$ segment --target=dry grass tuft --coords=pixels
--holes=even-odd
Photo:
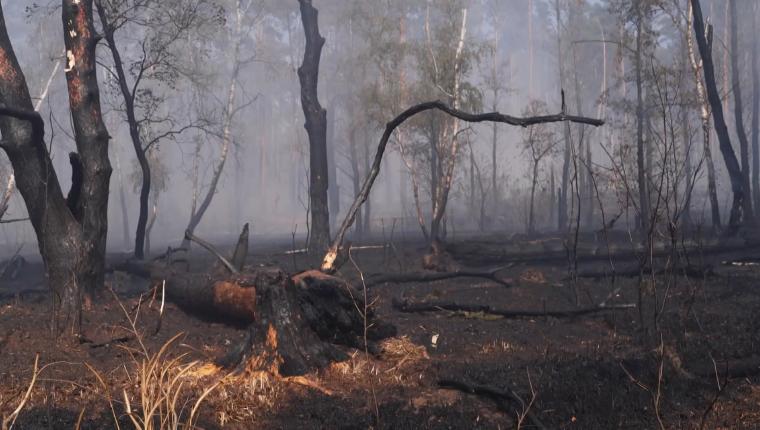
[[[408,336],[403,336],[386,339],[381,344],[381,351],[383,358],[393,361],[397,361],[400,366],[403,362],[414,361],[418,361],[424,359],[430,359],[424,346],[415,344],[410,340]]]

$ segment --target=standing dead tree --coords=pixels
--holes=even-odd
[[[497,122],[517,126],[525,127],[536,124],[567,121],[598,126],[605,124],[602,120],[569,115],[564,112],[558,114],[523,118],[506,115],[497,112],[474,114],[466,112],[453,108],[441,101],[431,101],[415,105],[405,110],[388,123],[378,145],[377,151],[372,166],[365,179],[360,192],[355,198],[323,260],[321,270],[326,273],[333,273],[337,270],[336,263],[345,235],[355,220],[356,215],[361,206],[367,199],[373,185],[380,171],[380,167],[388,142],[396,129],[406,121],[418,114],[426,111],[437,110],[460,120],[473,123],[484,122]]]
[[[111,169],[108,159],[108,133],[102,120],[95,62],[96,35],[93,27],[92,0],[62,0],[62,18],[66,51],[66,74],[77,152],[71,154],[72,168],[72,186],[68,199],[64,197],[48,151],[44,141],[44,122],[33,106],[24,75],[17,60],[8,35],[1,5],[0,10],[0,99],[4,107],[0,111],[0,130],[3,136],[1,146],[5,151],[14,169],[18,188],[24,200],[30,220],[34,228],[52,292],[54,309],[52,321],[52,330],[70,329],[74,334],[80,330],[83,291],[94,291],[103,280],[108,188]]]
[[[742,219],[742,207],[745,196],[741,168],[731,145],[730,138],[724,115],[719,91],[717,87],[712,54],[706,34],[710,34],[711,30],[706,31],[701,8],[699,0],[690,0],[693,12],[693,26],[700,55],[702,59],[705,84],[708,99],[711,105],[713,118],[721,152],[729,175],[733,194],[733,202],[729,220],[727,234],[735,233]]]
[[[302,21],[306,39],[306,44],[303,61],[298,70],[298,74],[301,87],[301,102],[305,118],[305,128],[309,137],[310,161],[310,188],[311,232],[310,247],[316,250],[324,250],[330,243],[330,232],[328,200],[327,125],[326,111],[321,105],[318,98],[318,82],[321,53],[325,40],[319,33],[318,12],[313,6],[311,0],[299,0]]]

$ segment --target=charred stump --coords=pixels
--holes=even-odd
[[[150,267],[122,265],[119,269],[143,276],[149,274],[165,292],[166,298],[188,313],[207,319],[238,326],[247,326],[248,333],[244,341],[233,348],[219,363],[225,367],[238,370],[265,371],[284,376],[299,375],[348,358],[346,348],[366,349],[370,352],[376,352],[375,341],[395,335],[395,327],[378,321],[370,308],[366,307],[362,294],[342,278],[311,270],[292,275],[277,267],[256,268],[242,267],[247,247],[248,235],[245,227],[230,261],[211,249],[224,263],[205,274],[177,273],[170,265],[153,263]],[[211,247],[205,241],[202,246]]]

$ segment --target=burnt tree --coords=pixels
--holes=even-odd
[[[741,167],[731,146],[729,134],[723,112],[723,108],[716,82],[712,53],[706,37],[705,25],[699,0],[690,0],[693,12],[693,26],[698,47],[703,64],[703,70],[707,95],[711,108],[716,131],[718,137],[720,150],[723,156],[730,179],[733,195],[733,201],[728,226],[728,233],[734,233],[741,222],[743,201],[745,197]]]
[[[325,40],[319,33],[318,12],[312,5],[312,0],[299,0],[302,21],[305,34],[306,43],[303,61],[298,70],[298,74],[301,88],[301,102],[305,120],[305,127],[309,140],[310,166],[310,183],[309,192],[310,196],[311,224],[310,248],[321,251],[328,247],[330,240],[330,233],[328,199],[327,125],[326,111],[321,105],[318,98],[318,81],[321,53]]]
[[[76,334],[80,330],[82,295],[85,290],[95,290],[102,281],[105,243],[108,184],[111,170],[107,155],[108,134],[102,122],[95,64],[95,51],[96,39],[93,27],[91,0],[62,0],[62,15],[67,61],[66,73],[78,154],[71,157],[74,177],[70,201],[64,197],[44,140],[44,122],[33,106],[24,75],[17,60],[9,39],[1,6],[0,11],[0,101],[4,107],[0,109],[0,130],[3,136],[1,146],[8,156],[14,169],[17,186],[23,198],[37,238],[53,297],[52,329],[57,332],[65,328]]]
[[[739,42],[739,36],[737,10],[736,0],[729,0],[730,18],[731,25],[730,52],[732,87],[734,98],[734,116],[737,135],[740,145],[741,172],[742,184],[746,194],[743,200],[743,210],[745,222],[750,222],[754,219],[752,200],[749,193],[750,189],[750,171],[749,144],[744,124],[739,62],[738,56]]]
[[[78,154],[72,154],[72,167],[76,157],[78,166],[71,171],[81,174],[81,181],[72,180],[72,192],[77,191],[78,199],[68,202],[76,219],[81,225],[86,246],[84,252],[88,254],[86,267],[81,268],[88,279],[83,280],[85,288],[94,288],[103,285],[108,220],[107,222],[109,186],[112,170],[108,156],[108,147],[109,135],[102,116],[97,76],[95,51],[98,38],[95,32],[93,22],[93,1],[63,0],[62,14],[67,61],[65,69],[72,122]]]

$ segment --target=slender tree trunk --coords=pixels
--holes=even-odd
[[[730,228],[729,234],[735,233],[741,222],[743,202],[745,195],[740,165],[731,146],[728,130],[723,113],[723,109],[715,78],[714,67],[712,55],[706,34],[699,0],[691,0],[694,16],[693,25],[700,54],[703,61],[703,70],[708,99],[712,108],[713,119],[720,144],[720,149],[724,159],[731,183],[734,198],[728,224]]]
[[[336,143],[335,140],[335,118],[336,104],[330,101],[328,108],[327,115],[327,128],[326,135],[328,175],[329,184],[328,185],[328,194],[329,212],[337,216],[340,211],[340,191],[337,182],[337,172],[335,160]]]
[[[703,153],[707,167],[708,177],[708,193],[711,210],[711,219],[713,229],[720,229],[721,225],[719,201],[717,197],[716,174],[712,154],[711,144],[710,111],[709,103],[701,74],[702,62],[697,60],[692,37],[689,30],[687,36],[687,46],[690,64],[694,75],[696,86],[698,102],[700,106],[700,118],[702,127],[703,143]],[[688,27],[691,28],[693,23],[693,9],[691,3],[689,3],[687,16],[688,22]],[[712,34],[710,33],[706,38],[709,45],[708,50],[712,50]]]
[[[368,197],[366,204],[363,210],[364,220],[364,227],[363,236],[367,238],[371,235],[371,198]],[[364,134],[363,149],[364,149],[363,156],[364,171],[365,173],[370,171],[370,147],[369,136],[367,128],[364,128],[365,136]]]
[[[105,10],[101,4],[101,0],[96,0],[95,3],[103,29],[103,34],[112,56],[119,86],[123,98],[130,136],[137,159],[141,169],[142,177],[139,199],[139,213],[135,236],[134,257],[138,259],[144,259],[144,249],[145,233],[148,219],[149,201],[151,182],[150,165],[141,141],[139,125],[135,115],[134,96],[128,85],[123,63],[114,35],[115,30],[112,26]]]
[[[150,214],[148,223],[146,227],[145,244],[145,250],[146,256],[150,256],[151,252],[151,243],[150,239],[152,230],[157,218],[158,212],[158,193],[154,193],[152,208]]]
[[[312,0],[299,0],[302,21],[306,39],[306,45],[302,64],[298,70],[298,74],[301,86],[301,98],[305,119],[305,128],[309,137],[310,159],[310,182],[311,236],[310,245],[319,251],[325,250],[329,246],[330,238],[329,212],[328,205],[328,178],[326,112],[319,103],[318,96],[318,86],[319,66],[322,48],[326,40],[319,34],[318,17],[318,11],[312,5]]]
[[[641,232],[646,232],[649,228],[648,224],[650,215],[648,191],[647,170],[645,165],[644,130],[645,114],[644,109],[642,64],[643,34],[643,14],[641,8],[641,2],[637,2],[636,9],[636,37],[635,60],[636,107],[637,170],[639,201],[639,228]]]
[[[550,188],[549,199],[550,197],[549,206],[549,214],[548,218],[550,227],[554,225],[555,216],[556,208],[556,197],[555,193],[556,189],[555,178],[555,173],[554,166],[552,166],[550,172]]]
[[[538,176],[538,160],[533,160],[532,172],[531,191],[530,200],[529,215],[528,230],[528,234],[531,235],[535,233],[535,215],[534,211],[535,203],[535,192],[537,184]]]
[[[356,148],[357,144],[355,137],[356,131],[356,127],[352,124],[349,131],[349,157],[352,173],[351,180],[352,178],[353,192],[354,195],[358,195],[360,191],[360,183],[361,173],[359,167],[359,162],[357,150]],[[361,238],[364,232],[363,215],[360,208],[357,217],[355,231],[357,237]]]
[[[561,184],[558,207],[558,231],[565,232],[568,226],[568,221],[567,200],[570,176],[571,138],[571,131],[569,123],[563,124],[564,132],[564,146]],[[557,42],[558,56],[559,78],[560,87],[564,89],[565,79],[564,63],[561,28],[561,10],[559,0],[555,0],[555,10],[557,22]]]
[[[751,120],[752,134],[752,162],[753,166],[752,173],[753,197],[755,210],[760,212],[760,73],[758,63],[758,59],[757,16],[758,2],[753,3],[752,24],[752,55],[751,59],[752,63],[752,116]]]
[[[731,37],[730,42],[731,50],[730,55],[734,102],[734,117],[738,139],[740,144],[741,173],[743,189],[746,190],[746,195],[743,201],[744,223],[751,223],[754,219],[752,203],[752,199],[749,194],[750,186],[750,171],[749,144],[744,125],[743,113],[742,96],[738,55],[739,47],[739,35],[736,0],[729,0]]]
[[[125,188],[123,174],[118,153],[115,153],[116,173],[117,171],[119,182],[119,202],[121,211],[122,225],[122,230],[124,246],[129,247],[131,235],[130,233],[128,209],[127,208]]]
[[[241,64],[240,59],[241,44],[243,35],[242,24],[244,12],[240,0],[236,4],[236,20],[235,24],[232,61],[233,67],[228,88],[227,101],[225,108],[222,129],[222,146],[218,161],[213,173],[212,179],[205,196],[197,210],[195,210],[195,202],[194,200],[190,219],[186,231],[193,233],[210,205],[215,194],[227,159],[232,141],[232,123],[236,112],[235,105],[236,101],[237,85]],[[183,249],[191,245],[186,236],[182,244]]]

